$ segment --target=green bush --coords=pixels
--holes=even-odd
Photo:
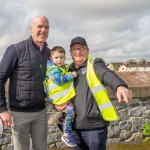
[[[144,138],[143,141],[145,142],[150,140],[150,121],[149,123],[145,123],[142,129],[143,130],[142,133]]]

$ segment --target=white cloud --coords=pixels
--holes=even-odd
[[[48,40],[47,40],[50,47],[52,47],[55,45],[62,45],[66,50],[68,59],[70,59],[69,52],[69,45],[72,38],[76,36],[81,36],[85,37],[91,50],[90,52],[92,56],[98,56],[103,58],[108,61],[113,60],[127,60],[133,58],[133,57],[138,59],[143,58],[147,59],[150,54],[150,47],[149,43],[150,39],[150,1],[148,0],[137,1],[137,0],[94,0],[78,0],[74,1],[68,0],[28,0],[24,1],[14,0],[6,0],[8,1],[1,0],[3,5],[0,6],[0,12],[1,16],[0,23],[1,36],[0,43],[1,54],[3,54],[6,47],[15,42],[15,43],[27,38],[30,34],[28,30],[29,23],[32,17],[38,15],[45,15],[49,18],[50,24],[50,32]]]

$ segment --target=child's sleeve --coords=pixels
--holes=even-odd
[[[58,67],[54,67],[56,68],[53,68],[49,71],[48,76],[52,79],[54,83],[58,85],[62,85],[71,81],[75,78],[74,77],[71,72],[70,72],[66,74],[62,74],[60,68]]]

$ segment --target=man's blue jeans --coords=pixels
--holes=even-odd
[[[104,128],[100,129],[87,131],[79,130],[74,130],[72,131],[72,135],[74,140],[78,146],[74,147],[73,150],[106,150],[106,146],[107,134],[107,128]]]

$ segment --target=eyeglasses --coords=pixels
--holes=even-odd
[[[75,52],[77,52],[79,50],[81,52],[85,52],[86,51],[86,47],[82,47],[78,48],[71,48],[70,51]]]

